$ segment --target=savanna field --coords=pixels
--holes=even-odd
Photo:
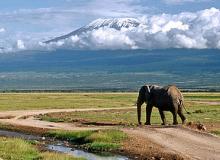
[[[128,125],[135,125],[137,120],[136,110],[135,106],[137,95],[136,93],[123,92],[125,93],[2,93],[0,96],[0,107],[1,111],[16,110],[22,110],[55,109],[61,109],[70,108],[74,109],[81,108],[116,108],[120,107],[124,108],[128,107],[127,109],[111,111],[97,111],[83,112],[83,114],[80,112],[52,113],[39,116],[43,120],[58,122],[72,122],[75,120],[84,120],[90,122],[106,122],[123,124]],[[185,111],[183,112],[187,117],[188,121],[205,123],[210,124],[210,127],[215,128],[215,125],[219,127],[220,119],[220,93],[202,92],[195,93],[184,93],[185,103],[186,108],[191,114],[187,115]],[[161,123],[159,114],[156,108],[152,112],[152,123],[157,124]],[[167,121],[171,123],[172,117],[171,112],[166,112]],[[144,117],[145,113],[145,107],[143,104],[142,109],[142,121],[145,121]],[[135,107],[132,109],[128,109],[132,107]]]
[[[138,93],[130,92],[123,92],[117,93],[114,93],[4,93],[0,94],[0,109],[2,112],[6,111],[21,110],[31,110],[54,109],[64,109],[109,108],[111,110],[85,111],[65,112],[36,115],[35,118],[45,121],[60,123],[64,122],[73,123],[79,123],[82,125],[107,125],[121,127],[137,127],[137,117],[135,104]],[[193,124],[203,124],[208,129],[204,132],[208,132],[216,135],[220,135],[220,93],[202,92],[185,92],[184,95],[186,109],[192,114],[188,114],[184,111],[188,121],[186,122]],[[79,143],[87,149],[95,151],[111,151],[120,149],[127,140],[127,135],[118,130],[112,129],[114,130],[92,131],[82,131],[78,132],[60,131],[47,131],[45,136],[53,137],[65,141],[71,140],[72,143]],[[0,148],[0,157],[7,159],[17,160],[20,159],[43,159],[47,160],[54,159],[69,159],[71,160],[76,158],[74,158],[67,155],[53,152],[43,151],[38,147],[40,146],[39,142],[10,138],[6,138],[2,137]],[[155,107],[152,112],[151,120],[153,125],[161,125],[161,120],[157,109]],[[9,126],[1,124],[1,128],[19,131],[19,128]],[[170,112],[166,112],[167,121],[170,125],[172,122],[172,115]],[[145,104],[142,107],[142,122],[145,122]],[[13,145],[16,145],[16,149],[10,150]],[[181,123],[180,119],[177,120]],[[115,108],[121,108],[119,109],[113,109]]]

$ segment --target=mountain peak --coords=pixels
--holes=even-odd
[[[117,29],[121,29],[123,27],[127,28],[132,27],[136,27],[140,25],[140,21],[138,19],[132,18],[115,18],[107,19],[103,19],[99,18],[101,19],[97,19],[93,21],[89,24],[88,23],[87,27],[93,27],[95,29],[103,27],[108,27]]]
[[[100,18],[93,21],[87,25],[76,30],[65,35],[64,35],[44,42],[47,43],[56,42],[60,40],[66,39],[72,36],[76,35],[80,35],[80,34],[85,32],[94,30],[105,27],[117,29],[115,30],[121,30],[121,28],[127,28],[134,27],[138,27],[141,23],[138,19],[132,18],[118,18],[102,19]]]

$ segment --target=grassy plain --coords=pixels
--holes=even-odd
[[[55,93],[51,94],[32,94],[32,101],[36,101],[37,97],[41,96],[48,104],[45,108],[88,108],[120,107],[130,107],[135,104],[137,93],[72,93],[68,94],[64,93],[58,94]],[[197,123],[206,123],[212,132],[218,134],[220,125],[220,93],[213,93],[209,92],[199,93],[194,93],[190,92],[188,93],[184,93],[185,101],[185,105],[187,109],[191,114],[187,115],[184,110],[184,112],[188,120],[189,121]],[[42,120],[57,122],[82,122],[86,124],[107,123],[117,124],[124,125],[136,125],[137,117],[135,108],[131,109],[108,111],[98,111],[80,112],[58,113],[52,113],[40,116]],[[161,124],[160,116],[157,109],[155,107],[152,113],[152,124]],[[168,123],[172,123],[172,115],[170,112],[166,112],[166,115]],[[142,111],[142,121],[145,122],[145,108],[143,104]],[[216,102],[216,104],[209,104],[209,103]],[[44,108],[41,104],[39,108]],[[35,106],[28,109],[33,108],[38,109]],[[206,102],[204,103],[198,103],[200,102]],[[181,122],[180,118],[178,122]],[[63,105],[60,104],[63,102]],[[43,102],[39,103],[43,104]]]
[[[118,107],[130,107],[135,104],[138,93],[131,92],[131,93],[127,92],[113,93],[102,93],[96,92],[98,93],[0,93],[0,111],[9,110],[14,110],[37,109],[46,109],[69,108],[97,108]],[[187,101],[216,101],[220,102],[220,93],[210,92],[191,92],[187,93],[184,93],[185,100]]]
[[[136,101],[136,99],[137,93],[1,93],[0,96],[0,111],[11,110],[17,110],[40,109],[52,109],[77,108],[96,108],[119,107],[131,107]]]
[[[0,111],[15,110],[39,109],[76,108],[103,108],[130,107],[134,105],[136,101],[137,93],[2,93],[0,96]],[[198,122],[203,123],[208,126],[208,130],[213,133],[220,135],[220,93],[184,93],[185,101],[185,105],[191,114],[186,114],[188,121]],[[78,112],[60,113],[54,113],[38,116],[43,120],[58,122],[82,122],[86,124],[110,123],[122,125],[136,125],[137,120],[136,109],[132,109],[101,111]],[[116,149],[120,147],[120,142],[127,136],[119,131],[89,131],[77,133],[62,131],[57,131],[49,132],[47,135],[61,139],[69,140],[75,143],[80,140],[88,149],[98,151]],[[45,160],[56,159],[74,160],[75,159],[66,155],[55,153],[38,151],[34,145],[24,140],[0,137],[1,144],[0,145],[0,158],[16,160],[19,159],[41,159]],[[154,109],[152,113],[152,124],[160,124],[161,122],[159,114],[157,109]],[[172,113],[166,112],[168,123],[172,123]],[[142,122],[145,122],[145,108],[143,105],[142,110]],[[206,102],[217,102],[212,104]],[[204,102],[206,103],[197,103],[199,102]]]
[[[13,110],[39,109],[76,108],[105,108],[112,107],[110,108],[123,107],[130,107],[135,104],[138,93],[120,92],[122,93],[0,93],[0,111]],[[188,92],[184,93],[185,103],[186,108],[193,114],[187,115],[188,121],[206,123],[220,123],[220,93],[212,92]],[[131,110],[105,111],[98,111],[83,112],[83,114],[80,112],[65,113],[61,114],[60,113],[48,114],[41,117],[43,120],[54,121],[63,121],[72,122],[78,120],[85,120],[91,122],[106,122],[128,124],[136,124],[136,109],[129,109]],[[161,123],[159,114],[156,108],[152,113],[152,123],[159,124]],[[172,117],[171,113],[167,112],[166,115],[168,122],[172,122]],[[202,104],[197,102],[219,102],[216,104]],[[142,116],[142,121],[144,121],[145,110],[143,105],[142,109],[143,113]]]

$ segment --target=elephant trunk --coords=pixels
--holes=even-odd
[[[137,112],[138,124],[141,124],[141,106],[143,103],[142,101],[141,103],[138,99],[137,104]]]
[[[146,94],[146,86],[142,86],[140,90],[139,89],[139,94],[137,100],[137,112],[138,124],[141,124],[141,108],[142,104],[146,101],[145,92]]]

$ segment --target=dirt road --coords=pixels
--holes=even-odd
[[[195,159],[208,160],[206,159],[215,160],[219,160],[220,158],[220,138],[215,137],[211,135],[204,133],[200,133],[196,131],[193,131],[189,129],[181,127],[166,127],[166,128],[157,126],[159,127],[146,127],[131,129],[124,129],[124,131],[130,134],[133,134],[140,137],[149,139],[154,142],[158,144],[159,144],[167,150],[165,151],[169,151],[181,154],[191,159]]]
[[[42,114],[51,113],[64,112],[87,111],[94,111],[111,110],[126,109],[130,109],[128,108],[123,107],[119,107],[117,108],[98,108],[78,109],[54,109],[34,110],[26,110],[8,111],[0,112],[0,123],[4,123],[8,124],[24,126],[40,128],[51,129],[73,130],[84,130],[93,129],[91,130],[98,129],[107,128],[107,126],[103,126],[95,127],[96,126],[89,127],[91,126],[85,127],[79,127],[72,123],[59,123],[44,121],[34,118],[34,116]],[[133,108],[135,107],[131,107],[129,108]]]
[[[220,158],[220,138],[205,133],[201,133],[181,126],[169,126],[165,127],[157,126],[152,126],[148,127],[142,126],[143,127],[132,128],[134,129],[128,128],[123,128],[123,131],[131,135],[145,139],[149,139],[153,142],[160,145],[167,151],[177,153],[185,156],[191,159],[199,159],[204,160],[202,159],[219,160]],[[99,109],[95,108],[88,109],[60,109],[38,110],[12,111],[0,112],[0,122],[10,124],[27,126],[39,128],[57,129],[70,130],[79,130],[94,129],[107,128],[107,126],[98,127],[94,126],[83,127],[77,126],[73,124],[67,123],[58,123],[41,121],[34,118],[34,115],[49,113],[56,112],[62,112],[85,111],[103,110],[122,109],[129,109],[127,108],[103,108]]]

